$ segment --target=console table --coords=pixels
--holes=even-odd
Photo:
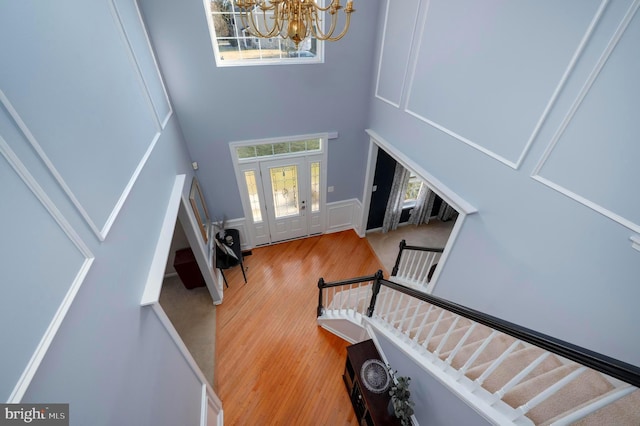
[[[382,393],[374,393],[369,391],[362,383],[360,373],[363,363],[370,359],[377,359],[382,360],[372,340],[367,340],[347,347],[347,359],[343,378],[353,406],[359,424],[364,426],[401,425],[400,420],[393,415],[390,415],[388,409],[390,398],[388,390]]]

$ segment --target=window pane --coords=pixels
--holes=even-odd
[[[289,143],[287,142],[282,142],[284,143],[279,143],[273,144],[273,148],[274,154],[284,154],[289,153]]]
[[[296,141],[290,143],[291,148],[291,152],[301,152],[306,151],[306,142],[304,141]]]
[[[251,158],[256,157],[256,150],[255,146],[243,146],[245,147],[240,147],[236,148],[238,158]]]
[[[420,188],[422,184],[421,180],[416,176],[412,175],[409,179],[405,193],[405,202],[410,201],[416,201]]]
[[[298,203],[297,170],[297,166],[293,165],[270,169],[270,174],[273,193],[273,197],[275,214],[276,219],[288,216],[299,214]]]
[[[319,150],[320,148],[320,139],[314,139],[312,140],[308,140],[307,143],[307,150],[310,151],[315,150]]]
[[[261,212],[259,198],[256,181],[255,171],[251,170],[245,172],[245,178],[247,186],[249,197],[252,213],[254,223],[262,222]]]
[[[273,155],[273,144],[265,144],[263,145],[257,145],[256,148],[257,156],[259,157],[264,156],[268,156]]]
[[[311,194],[312,198],[311,207],[312,212],[318,212],[320,209],[319,201],[320,202],[320,162],[311,163]]]

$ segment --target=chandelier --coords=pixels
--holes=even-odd
[[[340,0],[331,0],[330,4],[324,8],[317,4],[315,0],[235,0],[236,5],[240,10],[240,16],[243,27],[253,36],[263,38],[270,38],[278,36],[291,39],[298,48],[299,43],[311,35],[319,40],[336,41],[340,39],[347,33],[350,22],[351,13],[355,12],[352,0],[348,0],[345,8],[340,4]],[[340,33],[334,36],[338,20],[340,8],[344,10],[345,18],[344,27]],[[322,28],[322,22],[320,16],[321,12],[328,12],[331,20],[328,30],[324,32]]]

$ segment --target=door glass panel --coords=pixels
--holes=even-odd
[[[254,223],[262,222],[262,218],[256,178],[254,170],[249,170],[244,172],[252,213]]]
[[[298,201],[298,187],[297,166],[291,165],[289,166],[279,167],[270,169],[270,174],[273,194],[275,217],[280,218],[299,214]]]
[[[320,209],[320,162],[312,162],[311,165],[311,208],[312,212],[318,212]]]

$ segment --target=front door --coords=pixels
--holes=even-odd
[[[309,202],[307,198],[308,190],[306,186],[309,179],[305,158],[301,157],[259,162],[265,196],[266,212],[268,219],[271,242],[275,242],[307,236],[309,231],[307,208]]]

